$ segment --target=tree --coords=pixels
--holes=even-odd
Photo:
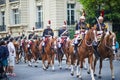
[[[120,5],[119,7],[120,1],[120,0],[78,0],[83,6],[86,12],[88,20],[89,19],[94,18],[99,16],[101,11],[104,10],[104,14],[106,14],[104,16],[105,20],[109,21],[113,21],[117,19],[120,19],[120,11],[117,10],[120,10]]]
[[[96,17],[100,16],[100,11],[104,10],[104,20],[107,21],[112,21],[113,23],[113,31],[117,32],[116,36],[117,34],[117,39],[119,42],[120,44],[120,36],[119,38],[120,34],[119,32],[120,30],[120,10],[119,12],[120,8],[120,5],[119,7],[120,1],[120,0],[77,0],[83,5],[85,12],[86,10],[86,16],[87,14],[86,18],[87,16],[87,21],[90,23],[94,23],[96,21],[95,18]]]

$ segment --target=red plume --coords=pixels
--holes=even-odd
[[[66,21],[64,21],[64,25],[66,25]]]
[[[49,19],[48,24],[51,24],[51,21]]]
[[[103,18],[104,16],[104,10],[102,9],[100,14]]]

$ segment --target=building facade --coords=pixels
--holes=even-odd
[[[47,24],[50,23],[51,27],[55,30],[62,26],[64,24],[64,20],[66,22],[68,26],[74,25],[77,20],[79,20],[80,14],[81,9],[82,11],[82,7],[79,2],[76,1],[78,0],[0,0],[0,35],[3,36],[8,33],[11,32],[12,32],[12,35],[15,36],[20,32],[22,32],[24,30],[26,32],[28,32],[33,29],[34,26],[36,32],[42,32],[43,29],[46,28]]]

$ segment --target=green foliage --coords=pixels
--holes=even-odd
[[[116,35],[117,40],[120,45],[120,35],[119,31]]]
[[[75,32],[75,28],[76,27],[72,26],[70,28],[69,26],[69,31],[70,39],[73,39],[74,37]]]
[[[119,12],[120,8],[120,5],[119,7],[120,1],[120,0],[78,0],[83,6],[85,10],[87,15],[87,19],[98,17],[100,15],[100,11],[103,9],[105,13],[104,12],[104,16],[107,21],[109,21],[113,20],[117,18],[118,19],[120,19],[120,10]]]

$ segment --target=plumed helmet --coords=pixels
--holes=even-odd
[[[85,16],[81,16],[80,19],[85,19]]]
[[[100,20],[103,19],[102,15],[101,17],[100,15],[98,19]]]

